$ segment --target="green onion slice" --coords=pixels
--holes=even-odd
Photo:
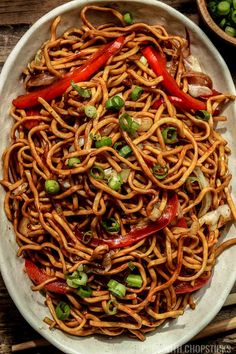
[[[111,218],[107,219],[102,219],[101,223],[104,229],[109,233],[118,233],[120,230],[120,225],[118,221],[114,218]]]
[[[232,21],[236,24],[236,10],[234,10],[233,12],[232,10],[231,17]]]
[[[78,92],[76,93],[80,94],[78,95],[84,98],[90,98],[91,96],[91,90],[87,89],[85,89],[75,84],[74,81],[71,81],[71,85],[74,90]]]
[[[87,231],[84,233],[82,238],[82,242],[86,244],[89,244],[92,238],[93,238],[93,234],[91,230],[90,230],[88,231]]]
[[[129,145],[126,145],[122,147],[119,151],[119,155],[125,158],[130,156],[131,155],[133,150],[131,148]]]
[[[120,151],[118,150],[125,145],[125,142],[121,141],[119,141],[115,143],[114,146],[113,146],[116,151]]]
[[[173,144],[177,142],[178,141],[177,136],[177,129],[174,127],[168,127],[164,129],[163,128],[162,133],[163,139],[166,144]]]
[[[107,285],[109,287],[107,288],[112,288],[119,284],[119,282],[113,279],[110,279]]]
[[[71,309],[69,305],[66,303],[62,301],[60,302],[59,302],[56,308],[56,315],[58,319],[64,321],[62,320],[66,320],[69,317]]]
[[[92,294],[92,289],[88,286],[80,286],[77,290],[76,292],[80,297],[85,298],[90,297]]]
[[[55,180],[46,180],[45,183],[45,191],[49,194],[56,194],[60,191],[60,187],[59,183]]]
[[[88,105],[84,107],[84,110],[85,114],[88,118],[95,119],[97,116],[97,111],[96,107],[91,105]]]
[[[112,299],[108,301],[106,305],[105,310],[106,314],[111,315],[115,315],[117,312],[117,301],[113,299]]]
[[[141,288],[143,283],[142,277],[139,275],[135,274],[131,274],[126,278],[126,282],[128,286],[132,287]]]
[[[135,86],[131,93],[131,98],[133,101],[137,101],[139,98],[143,91],[143,89],[139,86]]]
[[[131,13],[129,12],[128,12],[124,14],[123,18],[125,23],[129,25],[132,25],[134,21],[133,22],[133,17]]]
[[[108,282],[108,289],[113,295],[118,297],[121,298],[125,296],[126,292],[126,286],[112,279]]]
[[[109,179],[108,182],[108,186],[112,189],[116,191],[118,191],[120,189],[123,182],[121,175],[116,173],[115,174],[113,173]]]
[[[108,109],[112,109],[118,111],[122,108],[125,104],[124,100],[119,96],[117,95],[113,97],[108,99],[106,102],[106,108]]]
[[[225,29],[225,33],[229,35],[229,36],[236,37],[236,29],[234,27],[230,26],[226,26]]]
[[[97,180],[101,180],[104,179],[105,175],[104,170],[100,167],[96,165],[94,165],[90,170],[89,174],[95,179]]]
[[[201,120],[205,121],[209,121],[210,117],[211,116],[209,112],[205,110],[197,110],[195,113],[195,118]]]
[[[102,137],[99,141],[98,139],[95,143],[96,148],[99,148],[105,146],[111,146],[112,144],[112,138],[110,137],[104,137],[106,136]]]
[[[218,3],[217,8],[217,14],[221,16],[229,14],[230,10],[230,3],[227,1],[222,1]]]
[[[76,165],[81,163],[80,159],[76,157],[73,157],[69,159],[68,162],[68,166],[70,167],[74,167]]]
[[[128,264],[129,269],[132,271],[136,268],[134,264],[132,264],[134,263],[130,261]]]
[[[78,271],[78,270],[74,272],[70,275],[67,275],[66,277],[66,281],[68,285],[69,286],[73,288],[77,288],[82,285],[86,285],[88,280],[88,277],[86,273],[82,271]]]
[[[135,134],[136,130],[140,127],[140,124],[135,121],[126,113],[123,113],[119,118],[119,124],[121,129],[127,132],[132,135]]]
[[[160,180],[165,178],[168,174],[168,166],[165,166],[163,167],[159,164],[155,165],[154,164],[152,171],[153,169],[153,173],[156,178]]]

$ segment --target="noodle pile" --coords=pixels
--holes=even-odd
[[[126,36],[122,48],[88,81],[75,83],[68,88],[63,95],[48,102],[39,97],[39,108],[32,111],[12,107],[11,114],[15,121],[11,134],[11,144],[3,154],[4,176],[1,184],[6,188],[5,209],[7,217],[13,223],[19,250],[17,254],[31,260],[47,278],[37,281],[32,289],[44,291],[51,318],[44,318],[51,328],[56,327],[67,333],[78,336],[85,336],[96,333],[112,336],[127,334],[145,340],[145,334],[154,330],[165,321],[182,315],[186,306],[195,307],[191,293],[210,279],[217,256],[227,247],[235,243],[234,239],[217,246],[220,229],[226,222],[236,219],[236,212],[229,190],[231,175],[228,169],[228,158],[230,151],[225,140],[215,129],[216,123],[226,119],[220,113],[220,106],[235,97],[219,93],[208,98],[206,106],[210,116],[208,121],[197,119],[194,111],[181,110],[175,107],[162,85],[162,77],[155,74],[142,55],[141,48],[145,45],[153,45],[166,55],[169,71],[184,92],[188,92],[189,80],[184,60],[188,49],[188,41],[180,36],[168,34],[165,28],[159,25],[151,26],[143,23],[125,24],[122,14],[113,9],[88,6],[81,11],[82,27],[70,28],[59,37],[56,32],[61,18],[56,18],[51,27],[51,37],[42,46],[24,72],[24,81],[28,92],[56,82],[66,73],[84,64],[98,49],[122,35]],[[161,230],[125,247],[112,249],[105,243],[93,247],[91,239],[113,239],[117,233],[104,228],[104,221],[111,220],[119,225],[118,233],[125,238],[131,230],[140,229],[148,224],[157,222],[167,207],[169,198],[174,192],[178,197],[178,211],[174,220]],[[46,285],[57,281],[66,283],[67,276],[80,269],[87,274],[87,285],[92,291],[90,297],[80,297],[75,290],[67,285],[67,294],[59,294],[50,290]],[[88,21],[87,14],[90,10],[108,12],[117,23],[104,24],[96,27]],[[126,286],[126,294],[121,297],[113,295],[106,284],[112,279]],[[124,113],[128,114],[136,124],[133,134],[120,127],[119,118]],[[121,97],[126,104],[118,111],[106,108],[106,101],[115,96]],[[56,309],[61,300],[69,306],[70,313],[65,320],[58,318]],[[44,185],[46,180],[57,180],[61,190],[54,194],[47,193]],[[125,280],[130,273],[142,276],[141,287],[128,286]],[[163,130],[172,127],[178,136],[174,142],[167,143],[163,136]],[[113,189],[109,185],[109,178],[122,175],[121,187]],[[84,106],[96,106],[96,117],[90,118],[85,115]],[[112,145],[98,147],[94,144],[103,137],[111,137]],[[151,168],[156,165],[168,172],[157,179]],[[142,90],[137,100],[132,100],[131,96],[134,86],[139,86]],[[118,150],[127,145],[131,152],[123,157]],[[79,87],[92,93],[83,98],[78,91]],[[72,157],[80,160],[75,166],[69,167],[68,162]],[[152,108],[154,102],[160,100],[158,108]],[[181,218],[186,221],[181,225],[176,222]]]

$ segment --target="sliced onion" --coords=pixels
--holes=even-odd
[[[199,220],[200,227],[201,226],[204,224],[209,225],[211,230],[215,230],[217,228],[220,217],[224,220],[222,220],[222,224],[221,226],[226,222],[230,220],[231,220],[231,211],[228,205],[226,204],[222,204],[224,205],[221,205],[215,210],[209,212],[202,216]]]
[[[155,222],[159,217],[160,219],[161,214],[160,209],[159,211],[158,205],[154,205],[154,206],[151,213],[148,217],[151,221]]]
[[[12,195],[17,196],[18,196],[22,194],[26,191],[28,187],[28,184],[29,183],[25,182],[23,183],[12,191]]]
[[[104,170],[104,174],[106,179],[109,179],[113,173],[113,169],[114,168],[110,167]]]
[[[209,209],[210,209],[212,202],[212,197],[211,192],[207,192],[203,198],[201,208],[198,215],[200,217],[206,214]],[[194,173],[198,179],[201,190],[202,189],[209,187],[209,183],[208,181],[199,167],[196,167],[193,172],[195,172]]]
[[[114,253],[114,251],[112,250],[110,251],[104,255],[103,261],[102,264],[103,268],[104,266],[104,271],[106,272],[110,270],[112,265],[111,258]]]
[[[35,87],[43,86],[47,86],[51,84],[55,81],[57,80],[57,78],[49,73],[40,73],[42,74],[35,75],[30,77],[30,78],[26,83],[26,88]]]
[[[71,145],[69,149],[69,151],[70,153],[75,151],[75,149],[74,145]]]
[[[139,124],[139,128],[137,130],[140,132],[145,132],[149,130],[152,126],[153,124],[153,120],[149,117],[143,117],[141,118],[133,118],[133,120]]]
[[[25,217],[24,217],[22,218],[21,219],[19,225],[19,232],[26,237],[28,236],[29,229],[28,228],[29,223],[29,219]]]
[[[125,184],[128,180],[129,176],[131,170],[129,169],[123,169],[120,174],[121,174],[122,179]]]
[[[212,95],[212,90],[206,86],[203,86],[190,84],[188,86],[188,90],[189,94],[193,97],[210,96]]]
[[[114,129],[116,127],[114,123],[111,123],[105,126],[101,129],[101,135],[104,136],[109,136],[110,134]]]
[[[204,86],[211,88],[213,87],[213,83],[211,78],[206,74],[202,72],[190,71],[188,71],[182,75],[182,77],[187,78],[189,84]]]
[[[190,35],[188,30],[185,26],[186,37],[186,41],[182,49],[183,58],[186,58],[190,56],[191,55],[190,46],[191,41],[190,39]]]
[[[85,140],[83,137],[80,137],[78,140],[78,144],[80,147],[84,146]]]
[[[60,183],[63,187],[63,188],[67,189],[71,187],[70,181],[68,180],[61,180]]]
[[[202,70],[199,62],[197,58],[191,54],[186,58],[184,60],[185,67],[187,71],[191,71],[202,72]]]

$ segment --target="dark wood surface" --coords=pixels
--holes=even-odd
[[[0,71],[8,55],[17,42],[33,23],[45,13],[57,6],[69,2],[65,0],[0,0]],[[29,326],[20,314],[9,296],[2,279],[0,275],[0,354],[6,354],[11,353],[11,345],[34,339],[38,339],[39,335]],[[162,1],[174,7],[200,25],[210,38],[222,54],[228,65],[235,83],[236,84],[235,48],[227,46],[212,35],[203,25],[198,15],[196,3],[194,0],[167,0]],[[236,332],[232,331],[217,336],[189,343],[174,353],[180,354],[189,353],[209,353],[213,354],[224,353],[236,353]],[[236,316],[236,305],[221,310],[214,320],[216,321]],[[58,354],[62,352],[51,346],[26,351],[29,354],[39,354],[46,353]],[[236,292],[236,286],[232,291]]]

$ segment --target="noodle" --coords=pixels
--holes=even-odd
[[[13,102],[11,114],[15,121],[11,133],[11,144],[3,154],[4,174],[1,183],[7,191],[4,206],[8,218],[13,224],[19,249],[17,255],[26,258],[26,271],[35,284],[31,290],[46,292],[46,303],[53,319],[45,318],[45,322],[52,328],[56,327],[71,335],[86,336],[97,333],[112,336],[127,334],[144,341],[146,333],[153,331],[165,321],[183,315],[186,306],[196,307],[190,294],[206,284],[211,277],[217,256],[228,247],[236,243],[236,238],[217,245],[222,226],[236,218],[236,211],[230,192],[231,175],[228,169],[228,157],[230,153],[227,143],[215,129],[216,122],[227,120],[220,112],[221,105],[236,98],[228,94],[212,95],[205,101],[210,120],[199,120],[194,109],[179,108],[165,87],[165,76],[156,75],[151,64],[143,60],[142,47],[152,45],[167,58],[169,71],[186,94],[190,90],[184,54],[188,44],[186,39],[176,35],[169,35],[163,26],[138,23],[126,25],[123,15],[114,9],[87,5],[81,12],[82,27],[69,29],[58,37],[57,32],[60,16],[53,21],[49,40],[44,43],[23,73],[26,89],[32,93],[48,87],[52,89],[77,68],[92,64],[109,49],[109,45],[124,36],[121,49],[106,59],[106,65],[101,66],[86,80],[71,82],[61,94],[49,99],[39,95],[36,107],[19,107]],[[89,11],[108,12],[119,24],[109,23],[95,27],[87,17]],[[113,97],[125,103],[117,109],[107,107],[107,102]],[[117,283],[122,295],[109,282]],[[140,285],[128,281],[130,275]],[[137,97],[133,98],[135,88],[140,91]],[[52,183],[56,189],[50,190]]]

